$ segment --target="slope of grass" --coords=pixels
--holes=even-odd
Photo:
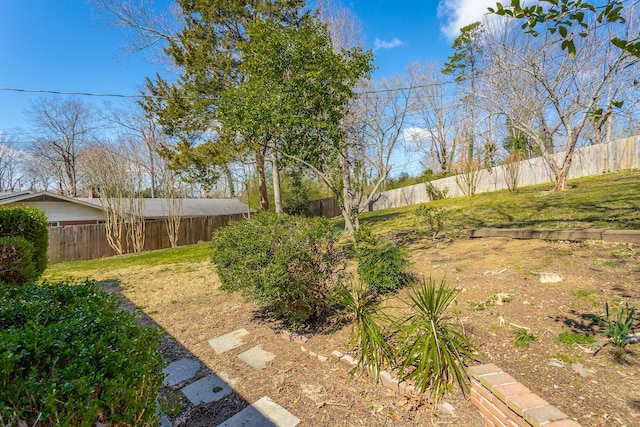
[[[444,211],[446,220],[445,234],[452,237],[465,235],[468,229],[484,227],[505,228],[549,228],[553,229],[584,228],[640,229],[640,171],[636,170],[579,179],[569,181],[565,192],[558,193],[551,191],[554,185],[546,184],[522,188],[514,193],[503,191],[481,194],[468,198],[463,197],[430,202],[430,206]],[[376,232],[389,233],[409,232],[418,225],[417,220],[413,213],[417,206],[399,208],[375,212],[363,215],[362,219],[364,223],[375,224]]]

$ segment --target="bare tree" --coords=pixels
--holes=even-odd
[[[412,108],[413,98],[415,88],[414,75],[408,72],[404,76],[365,82],[361,88],[361,94],[357,101],[356,109],[364,115],[361,119],[364,127],[362,135],[365,139],[365,158],[375,171],[375,178],[381,181],[380,189],[384,189],[387,184],[388,175],[391,169],[390,163],[391,157],[399,143],[402,142],[405,126],[409,118],[409,114]]]
[[[67,195],[76,196],[78,192],[78,162],[83,146],[94,140],[99,124],[95,116],[94,107],[78,98],[40,98],[31,104],[31,108],[27,111],[32,125],[32,131],[36,136],[30,148],[32,157],[40,162],[48,164],[52,169],[62,171],[59,175],[59,190]]]
[[[127,252],[140,252],[144,247],[144,173],[140,167],[139,154],[136,145],[129,142],[121,142],[117,147],[104,144],[95,144],[85,150],[83,154],[83,165],[88,181],[98,194],[105,214],[107,238],[110,245],[118,255]]]
[[[126,195],[124,183],[127,179],[127,172],[119,154],[115,149],[106,145],[95,145],[84,150],[83,162],[85,172],[91,186],[96,189],[101,202],[105,217],[106,236],[109,244],[118,255],[123,254],[126,248],[125,231],[125,225],[128,213],[124,202]]]
[[[160,189],[165,161],[160,154],[160,149],[167,146],[168,140],[161,127],[154,118],[144,112],[139,105],[133,104],[129,110],[119,110],[112,108],[108,108],[106,119],[117,127],[119,134],[119,139],[131,141],[139,146],[136,152],[136,157],[140,162],[139,166],[148,178],[150,193],[151,198],[157,198]]]
[[[162,51],[171,40],[176,40],[184,19],[175,3],[171,3],[167,9],[162,10],[157,8],[155,0],[89,0],[95,6],[96,14],[107,25],[123,29],[128,32],[122,48],[125,53],[131,54],[145,50],[153,60],[167,65],[171,65]]]
[[[27,154],[19,150],[12,148],[11,141],[0,142],[0,192],[12,192],[21,189],[24,179],[24,165],[27,158]]]
[[[589,131],[603,104],[608,104],[607,97],[612,96],[614,100],[621,87],[617,83],[620,72],[633,66],[637,60],[609,44],[607,40],[600,32],[607,31],[606,26],[595,30],[586,37],[575,41],[579,48],[574,58],[555,49],[556,40],[547,35],[536,38],[526,37],[512,25],[493,28],[487,46],[491,63],[484,100],[497,113],[507,117],[511,126],[523,134],[539,149],[555,178],[555,191],[565,190],[567,174],[577,147],[592,138]]]
[[[458,152],[463,128],[460,124],[461,104],[453,84],[441,72],[437,64],[432,63],[423,65],[414,64],[408,70],[415,75],[414,80],[417,86],[416,97],[412,115],[412,121],[413,127],[407,129],[407,137],[414,142],[416,148],[427,155],[432,165],[438,168],[441,173],[451,173]]]
[[[182,199],[183,195],[179,185],[179,180],[177,175],[169,168],[163,168],[162,179],[163,194],[162,195],[161,203],[166,213],[165,222],[167,228],[167,232],[171,247],[177,247],[179,235],[179,231],[181,220]]]
[[[364,47],[364,35],[361,22],[355,16],[352,11],[348,8],[339,0],[317,0],[315,5],[319,15],[320,20],[326,24],[329,30],[334,50],[339,51],[342,49],[348,49],[354,47]]]
[[[130,245],[130,251],[138,253],[144,249],[145,236],[144,195],[146,178],[145,169],[143,165],[146,155],[146,149],[139,145],[136,140],[127,140],[121,142],[118,147],[118,151],[121,156],[120,162],[124,163],[127,173],[127,179],[124,183],[126,191],[128,214],[128,242]]]

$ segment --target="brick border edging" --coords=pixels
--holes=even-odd
[[[414,385],[403,381],[400,381],[384,369],[379,374],[379,378],[381,383],[390,390],[399,392],[408,395],[416,394]],[[344,354],[336,349],[328,356],[321,355],[314,351],[308,349],[301,345],[300,348],[301,352],[308,354],[309,356],[322,362],[326,362],[331,358],[340,361],[350,367],[354,368],[359,364],[352,356]],[[286,331],[282,331],[281,334],[282,339],[299,344],[303,344],[307,341],[306,337]]]
[[[483,420],[488,427],[581,427],[581,425],[534,393],[496,365],[492,364],[485,364],[470,367],[466,370],[471,378],[471,400],[480,412]]]
[[[484,364],[466,368],[470,379],[470,400],[479,411],[482,419],[487,427],[583,427],[573,419],[534,393],[510,375],[494,364]],[[380,382],[388,389],[408,395],[416,394],[414,385],[401,381],[383,369],[379,374]],[[331,358],[342,362],[351,367],[355,368],[358,363],[353,357],[344,354],[337,350],[333,351],[330,356],[324,356],[308,349],[301,345],[299,350],[324,364]],[[307,337],[286,331],[282,331],[281,336],[284,340],[300,344],[306,343]]]

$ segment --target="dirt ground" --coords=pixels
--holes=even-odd
[[[591,344],[567,345],[555,342],[562,331],[597,336],[605,329],[593,319],[605,314],[605,301],[615,308],[624,302],[640,307],[640,249],[631,245],[596,242],[575,243],[490,238],[415,244],[411,247],[414,273],[462,288],[455,310],[471,339],[483,351],[482,362],[495,363],[546,400],[585,426],[640,426],[640,344],[629,345],[626,353],[618,356],[609,345],[593,356]],[[301,350],[301,344],[283,339],[279,325],[264,319],[254,305],[245,303],[239,295],[222,293],[211,263],[204,262],[133,271],[121,270],[107,272],[101,279],[116,279],[127,302],[141,308],[146,323],[154,322],[167,331],[161,350],[169,362],[185,357],[196,357],[205,365],[197,375],[204,376],[212,370],[233,385],[235,392],[221,402],[193,407],[186,402],[181,412],[171,417],[175,425],[202,426],[215,425],[264,396],[268,396],[302,420],[301,426],[426,426],[443,424],[474,427],[483,425],[475,407],[460,393],[455,391],[444,399],[456,409],[454,414],[437,411],[424,399],[403,396],[374,383],[366,376],[350,374],[350,368],[334,359],[322,363]],[[306,334],[305,348],[328,357],[333,350],[349,351],[349,327],[335,331],[329,329]],[[217,356],[206,341],[240,328],[248,329],[247,347]],[[255,371],[237,358],[238,353],[256,344],[277,356],[264,371]],[[536,337],[528,347],[516,347],[513,342],[517,327],[523,327]],[[540,273],[557,273],[563,278],[561,283],[542,283]],[[640,324],[635,323],[635,332],[640,331]]]

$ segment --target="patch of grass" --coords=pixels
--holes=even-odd
[[[501,305],[508,302],[512,301],[512,295],[505,293],[494,293],[485,300],[477,302],[471,301],[468,302],[468,307],[473,310],[484,310],[490,307],[497,305]]]
[[[566,331],[561,331],[556,338],[556,343],[564,345],[571,348],[574,344],[578,344],[585,345],[592,344],[597,340],[592,336],[585,335]]]
[[[513,344],[517,347],[522,348],[528,348],[531,342],[537,338],[533,333],[523,328],[517,328],[514,333],[515,336],[513,340]]]
[[[615,268],[619,267],[619,264],[615,262],[611,261],[605,261],[607,262],[603,262],[602,265],[608,267]]]
[[[587,290],[576,290],[571,292],[571,295],[579,299],[590,302],[593,306],[599,305],[598,304],[596,300],[596,296],[598,293],[597,291]]]
[[[574,359],[570,356],[563,353],[555,353],[547,356],[547,358],[551,359],[555,359],[566,363],[573,363]]]
[[[135,267],[149,267],[161,265],[185,263],[193,263],[205,261],[209,261],[211,254],[210,243],[199,244],[179,247],[175,248],[144,252],[91,260],[66,262],[49,265],[43,276],[44,279],[51,280],[62,280],[70,278],[81,278],[92,277],[98,272]]]

